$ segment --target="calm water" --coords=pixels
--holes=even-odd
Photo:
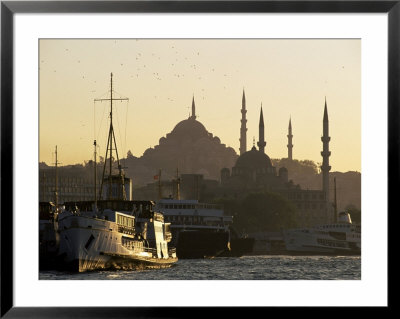
[[[39,279],[59,280],[72,279],[81,280],[85,279],[94,280],[109,279],[132,280],[138,279],[141,280],[211,280],[361,280],[361,258],[352,256],[339,256],[337,257],[317,256],[244,256],[239,258],[190,259],[180,260],[172,268],[135,271],[103,271],[84,273],[69,273],[52,271],[40,272]]]

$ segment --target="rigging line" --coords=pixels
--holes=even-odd
[[[118,108],[114,108],[116,109],[117,116],[118,130],[120,135],[119,136],[121,145],[120,145],[122,150],[124,151],[123,147],[122,146],[122,136],[120,128],[119,117],[118,112]]]
[[[99,96],[101,97],[97,98],[98,100],[103,98],[104,96],[108,97],[109,91],[110,90],[106,91],[101,95]]]
[[[103,107],[103,113],[102,115],[100,124],[98,133],[97,136],[97,140],[99,136],[100,135],[100,131],[102,126],[102,124],[104,117],[105,110],[105,106],[106,102]]]
[[[127,129],[128,113],[129,105],[129,101],[128,99],[126,106],[126,118],[125,133],[125,145],[124,154],[126,150],[126,145],[127,133],[126,135]],[[127,157],[127,154],[124,155]]]
[[[125,128],[125,138],[123,139],[122,135],[120,132],[121,138],[120,136],[121,140],[122,148],[122,153],[119,153],[123,155],[124,153],[126,157],[126,152],[125,154],[126,150],[126,125]],[[126,106],[127,104],[128,100],[127,102],[126,100]],[[120,120],[123,121],[123,119]]]
[[[118,94],[119,96],[119,98],[124,98],[129,99],[125,96],[124,96],[120,93],[114,90],[113,91],[113,92]]]
[[[93,101],[93,129],[94,127],[93,135],[94,133],[93,137],[94,141],[96,138],[96,116],[95,116],[96,114],[95,109],[96,103],[97,102]]]

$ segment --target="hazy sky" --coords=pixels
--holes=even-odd
[[[222,143],[232,147],[239,153],[239,146],[242,93],[245,89],[247,108],[247,150],[252,147],[253,135],[258,142],[258,125],[261,102],[263,107],[266,145],[266,153],[272,158],[287,157],[287,145],[288,123],[291,116],[293,132],[293,157],[300,160],[309,159],[321,164],[321,142],[324,101],[326,96],[328,108],[331,141],[330,146],[332,171],[361,171],[361,40],[269,40],[263,39],[249,40],[201,39],[189,40],[177,39],[57,40],[40,40],[39,64],[40,80],[40,160],[50,164],[54,163],[54,149],[58,144],[58,158],[62,165],[80,163],[93,158],[93,139],[97,139],[100,157],[105,155],[109,107],[108,102],[94,102],[94,99],[106,98],[110,87],[110,73],[113,72],[114,97],[126,97],[130,102],[115,102],[114,115],[114,124],[120,157],[125,157],[128,150],[139,158],[147,148],[157,146],[161,137],[172,131],[175,125],[189,116],[193,94],[195,99],[197,119],[212,133],[220,138]]]

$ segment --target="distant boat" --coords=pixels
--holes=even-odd
[[[39,270],[44,270],[53,269],[55,266],[55,261],[58,254],[59,244],[58,221],[58,215],[55,204],[52,202],[40,202],[39,205]]]
[[[172,243],[176,248],[178,258],[210,258],[218,256],[230,249],[230,232],[229,228],[232,223],[232,216],[225,216],[223,211],[219,206],[211,204],[201,203],[197,200],[184,200],[168,198],[166,199],[160,199],[157,203],[157,208],[163,211],[165,218],[171,225],[171,229],[173,241]]]
[[[55,151],[55,174],[54,197],[54,202],[49,201],[47,202],[43,201],[39,203],[39,270],[43,270],[54,269],[59,247],[58,217],[60,210],[60,206],[58,202],[58,174],[57,145]]]
[[[353,224],[349,213],[345,212],[340,212],[337,223],[319,225],[314,227],[297,229],[284,230],[283,232],[286,249],[289,253],[298,254],[354,255],[361,255],[361,225]]]

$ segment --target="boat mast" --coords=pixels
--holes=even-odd
[[[110,101],[110,124],[107,145],[106,153],[101,183],[99,195],[99,199],[102,199],[102,193],[105,177],[107,160],[108,156],[108,151],[110,151],[109,164],[109,168],[108,181],[109,185],[108,194],[108,199],[113,199],[112,192],[112,160],[113,142],[115,146],[114,150],[116,154],[118,168],[119,172],[119,176],[121,185],[118,189],[117,199],[121,199],[125,200],[126,198],[124,178],[122,171],[122,168],[120,164],[117,147],[113,125],[113,101],[128,101],[128,98],[113,98],[113,75],[111,72],[110,87],[110,99],[95,99],[95,101]]]
[[[161,184],[161,169],[159,169],[158,182],[158,195],[159,201],[162,197],[162,193]]]
[[[96,150],[97,146],[96,140],[94,140],[94,202],[95,200],[94,206],[96,212],[97,210],[97,148]]]
[[[110,80],[111,84],[110,95],[111,96],[110,101],[110,132],[109,134],[111,139],[111,130],[113,131],[112,117],[113,105],[113,93],[112,72]],[[111,140],[110,147],[110,153],[109,172],[109,198],[113,197],[112,196],[112,180],[111,176],[112,168],[112,142]]]
[[[56,214],[58,211],[58,165],[57,150],[57,146],[56,144],[55,151],[55,193],[54,191],[55,198]]]
[[[336,177],[334,177],[334,223],[337,223],[337,205],[336,188]]]

